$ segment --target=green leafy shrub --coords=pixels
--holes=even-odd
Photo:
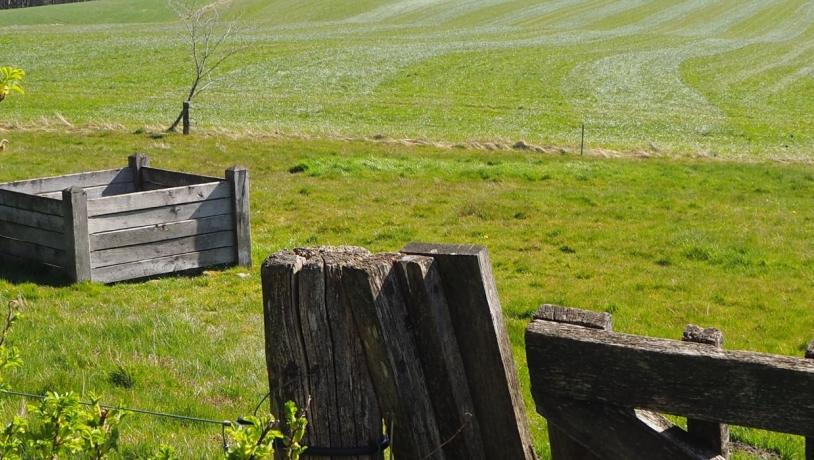
[[[20,83],[25,75],[25,71],[18,68],[8,66],[0,67],[0,101],[2,101],[12,92],[16,92],[24,95],[24,91]]]

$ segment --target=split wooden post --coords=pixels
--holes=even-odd
[[[91,280],[91,274],[87,203],[87,193],[83,188],[74,186],[62,191],[62,201],[64,216],[64,232],[66,255],[66,271],[71,280],[75,282],[87,281]]]
[[[236,238],[235,247],[238,265],[249,267],[252,263],[251,244],[249,186],[249,180],[248,171],[245,167],[239,166],[235,166],[226,170],[225,175],[226,180],[230,182],[233,194],[235,233]]]
[[[604,330],[612,330],[612,316],[607,313],[598,313],[546,304],[541,306],[539,310],[534,314],[533,319],[551,321]],[[549,420],[548,429],[550,446],[553,460],[601,460],[597,456],[581,444],[570,437],[562,430],[556,426],[556,422]]]
[[[133,174],[133,183],[136,191],[143,191],[143,179],[141,173],[141,168],[145,167],[149,167],[149,160],[148,156],[140,153],[136,153],[128,157],[128,164]]]
[[[302,407],[310,400],[308,411],[309,425],[305,442],[313,452],[319,447],[336,448],[365,448],[379,441],[382,433],[382,418],[365,357],[365,352],[351,313],[345,306],[341,286],[341,267],[347,260],[369,254],[360,248],[319,248],[277,252],[267,259],[261,269],[263,297],[266,353],[272,412],[281,417],[284,402],[292,400]],[[383,453],[340,458],[363,460],[382,460]]]
[[[805,440],[805,449],[806,460],[814,460],[814,437],[806,437]],[[806,350],[805,358],[810,359],[814,359],[814,339],[809,344]]]
[[[503,321],[503,315],[487,251],[484,247],[468,245],[446,245],[410,243],[400,252],[431,257],[437,262],[468,381],[476,415],[481,427],[481,434],[487,458],[536,459],[534,452],[523,399],[520,392],[511,346]]]
[[[716,455],[720,455],[725,458],[729,458],[729,425],[691,418],[687,418],[687,430],[689,434],[705,444],[709,448],[713,449]],[[723,347],[724,340],[722,332],[715,328],[702,328],[696,325],[690,324],[685,329],[683,333],[682,341],[689,342],[706,344],[715,347],[719,349]]]

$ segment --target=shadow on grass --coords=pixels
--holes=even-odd
[[[24,261],[4,258],[0,260],[0,279],[4,280],[12,284],[34,283],[40,285],[55,287],[62,287],[72,284],[66,274],[60,268],[36,264]]]

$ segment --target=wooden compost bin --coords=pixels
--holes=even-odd
[[[4,260],[32,262],[58,268],[74,281],[95,281],[107,283],[211,266],[228,264],[251,265],[248,173],[245,168],[235,167],[226,170],[224,179],[151,168],[145,155],[130,156],[127,168],[83,173],[0,184],[0,255]]]

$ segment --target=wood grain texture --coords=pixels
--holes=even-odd
[[[143,181],[141,171],[142,167],[148,167],[150,163],[148,156],[140,153],[136,153],[128,157],[128,166],[132,172],[133,177],[132,182],[134,187],[134,191],[141,191]]]
[[[64,221],[63,217],[49,214],[44,214],[39,212],[10,207],[4,205],[0,205],[0,220],[29,227],[38,228],[49,231],[58,232],[62,232],[64,228]]]
[[[10,190],[35,195],[45,193],[61,191],[70,187],[91,187],[108,185],[114,183],[127,182],[132,183],[132,171],[128,168],[124,168],[81,173],[59,176],[33,179],[0,184],[0,189]]]
[[[137,190],[132,182],[119,182],[105,185],[89,187],[84,187],[89,200],[135,192]],[[61,200],[61,191],[38,194],[37,196]]]
[[[378,401],[391,427],[405,427],[393,430],[393,454],[395,458],[420,459],[444,459],[443,450],[438,449],[442,442],[413,336],[408,329],[404,318],[408,315],[406,303],[398,282],[393,263],[399,258],[399,254],[378,254],[346,261],[341,270],[343,295],[352,313],[364,346],[368,367],[375,386]]]
[[[806,460],[814,460],[814,437],[806,437],[805,442],[805,449]],[[805,359],[814,359],[814,339],[808,345],[805,354]]]
[[[150,225],[163,224],[186,220],[197,219],[219,215],[231,215],[233,205],[230,199],[216,199],[200,202],[169,206],[157,208],[91,217],[88,224],[90,233],[97,233],[128,228],[142,227]]]
[[[234,201],[233,207],[235,228],[235,246],[237,250],[237,259],[239,265],[248,267],[252,264],[251,255],[250,205],[249,190],[249,176],[246,168],[236,166],[226,170],[225,175],[226,179],[231,186],[232,197]]]
[[[442,449],[447,459],[470,460],[486,459],[480,428],[475,412],[460,351],[457,342],[441,280],[435,261],[429,257],[406,255],[396,261],[397,274],[405,297],[407,309],[407,320],[416,343],[419,360],[423,369],[429,394],[433,407],[441,439],[446,443]]]
[[[569,434],[571,440],[578,439],[590,452],[580,451],[556,450],[552,445],[552,458],[556,460],[587,459],[592,460],[596,458],[611,460],[619,459],[632,460],[724,460],[713,452],[702,447],[695,446],[692,439],[685,432],[657,414],[604,404],[548,397],[544,400],[536,400],[538,411],[560,430],[559,435]],[[567,443],[560,443],[564,446],[572,446]]]
[[[433,257],[437,261],[459,347],[461,351],[486,453],[487,458],[532,459],[536,457],[534,452],[523,400],[520,391],[510,344],[504,325],[503,315],[498,296],[487,251],[484,247],[465,245],[440,245],[412,243],[403,248],[402,253]]]
[[[693,437],[716,453],[724,458],[729,458],[729,448],[730,436],[729,425],[691,418],[687,418],[687,432]],[[724,339],[721,331],[714,328],[704,328],[691,324],[685,328],[681,341],[705,344],[719,349],[723,347]]]
[[[65,251],[43,246],[28,242],[0,236],[0,253],[5,254],[31,262],[56,266],[64,267],[66,262]]]
[[[99,233],[89,235],[91,251],[96,251],[127,246],[144,244],[192,236],[200,234],[234,230],[231,215],[220,215],[205,218],[179,221],[174,223],[160,224]]]
[[[66,271],[70,279],[75,282],[91,281],[91,270],[87,210],[87,194],[81,187],[75,186],[63,191],[62,199],[64,219],[64,235],[66,259],[65,264]]]
[[[110,283],[125,280],[134,279],[194,269],[209,266],[230,264],[234,263],[234,255],[232,247],[216,249],[145,260],[119,265],[115,265],[93,269],[92,274],[93,280],[104,283]]]
[[[160,188],[169,188],[215,182],[224,180],[216,177],[198,175],[175,171],[145,167],[141,167],[143,190],[152,190]]]
[[[381,435],[382,421],[360,340],[350,311],[346,308],[341,296],[340,266],[348,258],[368,253],[358,248],[314,248],[279,252],[268,258],[261,268],[266,346],[266,355],[273,412],[280,415],[284,401],[293,400],[303,405],[310,395],[308,444],[326,447],[363,447],[377,441]],[[349,458],[361,460],[382,459],[381,453],[371,456]]]
[[[26,210],[33,211],[44,214],[62,216],[62,205],[59,199],[55,199],[42,197],[9,190],[4,190],[0,189],[0,205]]]
[[[162,207],[231,197],[229,183],[222,181],[211,183],[178,187],[152,191],[139,192],[88,200],[88,213],[90,217]]]
[[[175,255],[233,246],[234,242],[233,232],[229,231],[209,233],[151,243],[95,251],[91,252],[91,267],[96,268],[133,262]]]
[[[24,226],[0,220],[0,236],[13,239],[27,242],[55,249],[64,250],[65,246],[64,237],[63,233],[59,232],[53,232],[44,230],[37,228]]]
[[[532,393],[536,400],[552,396],[589,401],[612,401],[620,406],[635,407],[665,412],[713,422],[733,424],[808,436],[814,435],[814,407],[809,396],[814,379],[814,362],[802,359],[748,352],[719,350],[705,345],[623,334],[546,321],[536,320],[528,326],[526,334],[527,359],[532,378]]]
[[[548,304],[544,304],[533,314],[533,319],[550,321],[603,330],[612,330],[612,316],[607,313],[602,313]],[[556,424],[548,423],[549,442],[553,460],[566,460],[570,459],[589,460],[595,460],[600,458],[581,443],[580,433],[574,433],[572,437]],[[559,424],[568,430],[568,425],[564,422]]]

